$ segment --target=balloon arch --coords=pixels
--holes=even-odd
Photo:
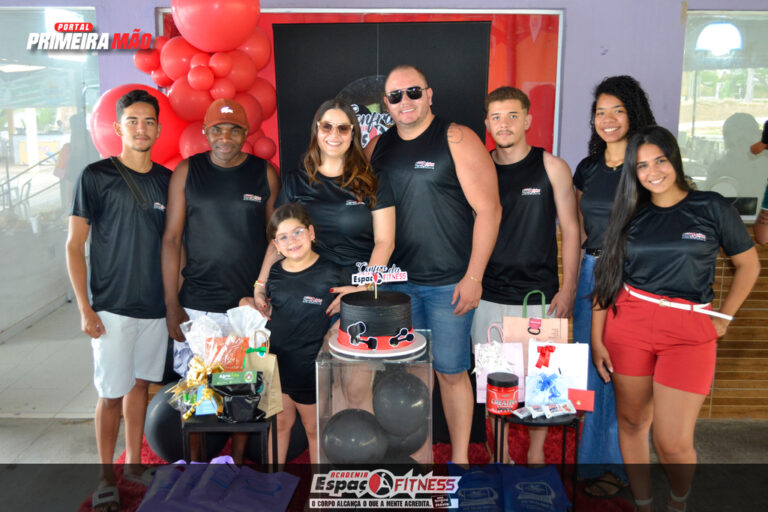
[[[136,51],[133,64],[140,70],[149,74],[156,85],[167,89],[167,95],[156,89],[140,84],[121,85],[105,92],[95,105],[91,119],[91,134],[96,147],[102,155],[120,154],[121,143],[112,126],[116,120],[115,103],[122,95],[133,89],[144,89],[159,100],[161,133],[152,151],[153,160],[172,169],[185,157],[210,149],[202,130],[202,122],[207,107],[216,98],[232,98],[242,104],[247,113],[250,129],[243,150],[269,161],[275,154],[277,145],[260,130],[261,122],[273,115],[276,108],[276,91],[272,84],[256,75],[268,64],[272,54],[271,44],[266,34],[257,26],[260,15],[260,0],[242,0],[214,3],[209,0],[171,0],[171,11],[174,22],[181,35],[169,39],[163,36],[155,37],[153,49]]]

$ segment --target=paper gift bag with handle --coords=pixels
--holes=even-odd
[[[492,340],[492,332],[495,328],[503,341],[503,331],[501,325],[494,323],[489,326],[487,333],[487,343],[479,343],[474,346],[475,356],[475,365],[477,396],[477,403],[486,403],[487,375],[494,372],[504,372],[518,375],[518,397],[525,397],[525,368],[522,343],[505,343]]]
[[[528,341],[532,339],[538,341],[548,341],[554,343],[568,343],[568,318],[546,318],[546,298],[543,292],[539,290],[533,290],[526,294],[523,301],[522,317],[504,316],[503,321],[503,342],[508,343],[519,342],[523,344],[524,365],[528,366]],[[541,296],[541,305],[540,316],[535,316],[537,306],[529,314],[528,303],[531,296],[537,294]]]
[[[279,369],[277,363],[277,357],[273,354],[269,352],[269,339],[263,347],[253,349],[248,349],[244,363],[244,370],[253,370],[262,372],[264,388],[258,405],[258,409],[264,412],[267,418],[282,411],[283,410],[282,397],[282,390],[280,380]],[[255,338],[258,333],[254,333]]]

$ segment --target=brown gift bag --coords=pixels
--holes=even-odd
[[[276,355],[269,353],[269,339],[264,350],[260,349],[248,349],[244,363],[244,370],[253,370],[262,372],[263,378],[264,388],[261,399],[258,405],[258,409],[262,410],[267,418],[282,411],[283,410],[282,397],[282,391],[279,372]]]
[[[528,354],[528,341],[531,339],[556,343],[568,343],[568,318],[546,318],[546,298],[543,292],[539,290],[532,290],[525,295],[523,302],[522,317],[504,316],[503,321],[503,343],[522,342],[523,346],[524,361],[527,368]],[[541,317],[528,316],[528,299],[533,294],[541,294]]]

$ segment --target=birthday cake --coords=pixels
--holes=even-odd
[[[338,344],[346,350],[365,352],[375,351],[379,352],[403,349],[413,344],[414,336],[411,320],[411,300],[409,295],[400,292],[386,291],[379,291],[377,298],[373,291],[346,294],[342,297],[338,338]]]

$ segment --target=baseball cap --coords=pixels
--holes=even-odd
[[[242,127],[247,132],[249,128],[246,111],[241,104],[231,99],[223,98],[219,98],[212,102],[206,112],[203,123],[207,128],[218,124],[227,123]]]

